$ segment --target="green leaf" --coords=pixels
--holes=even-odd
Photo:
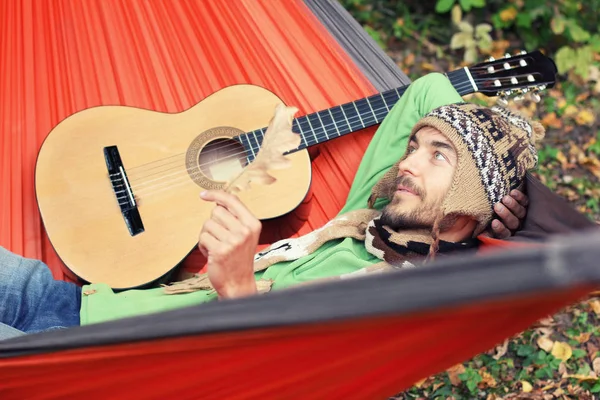
[[[517,351],[517,355],[520,356],[525,357],[530,355],[534,353],[535,352],[535,348],[533,346],[529,345],[520,345]]]
[[[516,19],[516,23],[518,27],[526,28],[530,28],[531,26],[532,18],[530,14],[526,13],[518,13]]]
[[[470,64],[475,63],[477,60],[477,51],[475,47],[467,47],[467,48],[464,54],[464,61]]]
[[[469,0],[459,0],[459,2],[463,10],[468,12],[469,11],[471,10],[471,1]]]
[[[596,393],[600,392],[600,381],[598,382],[596,382],[594,386],[590,389],[590,392],[595,393]]]
[[[586,363],[577,370],[576,375],[581,375],[588,376],[591,370],[590,366]]]
[[[591,37],[590,33],[585,30],[579,26],[575,20],[571,19],[569,20],[568,20],[567,24],[571,38],[576,42],[584,42],[590,38]]]
[[[473,40],[470,34],[468,34],[464,32],[460,32],[456,33],[452,36],[450,44],[450,48],[454,50],[459,49],[466,46],[468,42],[472,41]]]
[[[455,25],[457,25],[461,22],[462,18],[462,10],[460,6],[459,5],[455,5],[452,7],[451,18],[452,20]]]
[[[558,69],[560,73],[565,73],[569,71],[572,67],[576,66],[576,55],[575,50],[567,46],[562,46],[556,53],[555,58]]]
[[[438,13],[444,13],[449,12],[455,2],[455,0],[438,0],[436,4],[435,11]]]
[[[585,80],[587,80],[589,73],[589,68],[593,61],[593,52],[591,46],[587,46],[581,47],[576,50],[576,67],[575,72]],[[579,324],[585,325],[587,321],[587,313],[583,313],[579,318]]]
[[[592,36],[589,42],[594,52],[599,53],[600,53],[600,34],[596,34]]]
[[[580,349],[573,349],[573,357],[576,358],[581,358],[585,357],[587,353],[584,350]]]
[[[473,7],[480,8],[485,6],[485,0],[471,0],[470,2]]]
[[[551,28],[551,29],[554,34],[559,35],[563,33],[565,29],[566,24],[566,20],[561,15],[553,17],[550,24]]]
[[[483,35],[487,34],[492,31],[492,26],[486,23],[480,23],[482,24],[478,24],[475,28],[475,34],[477,37],[481,37]]]

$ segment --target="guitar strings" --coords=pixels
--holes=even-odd
[[[139,197],[161,192],[166,189],[174,187],[184,183],[189,182],[188,176],[194,177],[203,173],[198,167],[209,165],[228,159],[233,159],[232,154],[227,157],[216,161],[212,161],[204,164],[187,169],[184,171],[179,170],[175,172],[150,181],[141,182],[140,184],[132,185],[132,189],[136,191],[135,196]],[[170,180],[137,190],[136,189],[145,184],[167,179],[172,175],[184,174],[182,178]],[[124,193],[125,195],[117,197],[119,201],[127,198],[126,190],[115,191],[117,193]],[[372,110],[377,113],[385,108],[385,107]],[[335,121],[334,123],[322,126],[325,128],[335,125]],[[246,154],[246,150],[242,152],[234,153],[234,155]],[[313,143],[311,138],[309,146],[316,143],[319,141],[315,139],[314,143]],[[354,122],[361,117],[356,117],[351,119]],[[467,85],[464,85],[463,89],[467,87],[471,84]],[[158,190],[149,191],[149,190],[158,188]],[[222,150],[225,146],[223,147],[215,151]],[[458,87],[456,88],[459,90],[462,88]],[[192,173],[188,174],[188,172],[193,171]],[[164,185],[166,182],[168,185]]]

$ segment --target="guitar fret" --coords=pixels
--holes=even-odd
[[[352,102],[353,105],[356,110],[358,116],[361,124],[363,127],[364,129],[365,125],[362,119],[361,114],[357,107],[355,102]]]
[[[308,147],[308,144],[305,136],[299,121],[299,118],[297,118],[293,121],[296,123],[297,127],[300,132],[301,137],[304,141],[305,147]]]
[[[343,104],[342,106],[338,106],[338,108],[342,111],[342,115],[343,114],[347,124],[350,131],[352,130],[352,128],[349,122],[345,112],[343,109]]]
[[[334,117],[332,113],[331,109],[328,109],[328,111],[331,117],[332,121],[333,124],[338,134],[338,136],[341,136],[341,134]]]
[[[320,113],[321,112],[317,112],[316,114],[322,127],[326,138],[329,140],[329,136],[328,136],[326,127],[321,118]]]
[[[316,133],[310,121],[310,119],[307,115],[305,118],[307,121],[309,125],[309,126],[314,138],[315,138],[315,143],[319,143],[319,141],[316,135]]]
[[[367,97],[366,101],[369,106],[370,110],[373,115],[376,123],[378,119],[368,98]]]
[[[238,136],[240,140],[240,141],[245,148],[249,149],[252,154],[252,157],[255,158],[256,156],[253,146],[250,143],[248,134],[243,134]],[[244,137],[246,140],[246,144],[244,144]]]
[[[380,96],[386,108],[388,113],[390,112],[390,108],[389,108],[383,94],[384,93],[380,93]]]

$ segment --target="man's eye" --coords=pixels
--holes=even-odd
[[[446,159],[442,153],[438,152],[435,153],[435,158],[440,161],[445,161]]]
[[[416,148],[412,146],[409,146],[408,151],[409,154],[411,154],[415,152],[416,150]]]

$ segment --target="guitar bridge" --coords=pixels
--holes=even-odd
[[[144,232],[144,228],[135,199],[133,191],[124,168],[117,146],[109,146],[104,148],[104,154],[109,176],[115,196],[120,208],[126,225],[131,236]]]

